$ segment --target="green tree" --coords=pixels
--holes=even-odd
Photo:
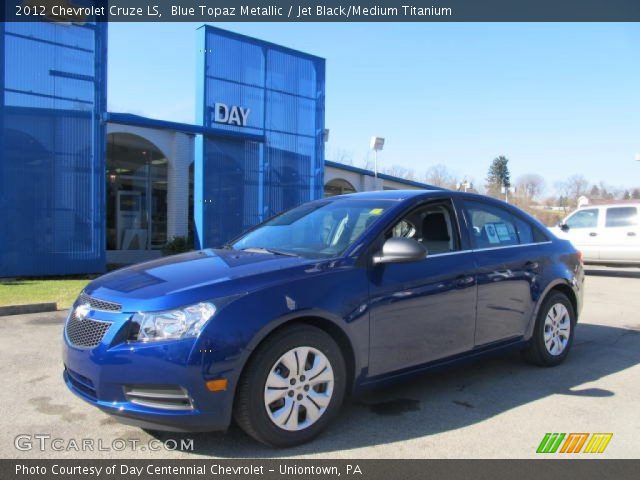
[[[498,156],[493,160],[488,172],[486,183],[487,192],[491,195],[495,196],[499,196],[503,187],[508,189],[511,185],[510,178],[510,173],[508,165],[509,160],[504,156]]]

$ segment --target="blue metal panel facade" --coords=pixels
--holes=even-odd
[[[0,62],[4,68],[0,74],[0,201],[0,277],[30,275],[54,275],[105,271],[105,171],[104,148],[105,131],[101,117],[106,108],[106,24],[63,24],[48,22],[19,23],[7,21],[0,32]]]
[[[230,139],[211,134],[200,135],[196,142],[195,177],[195,222],[199,246],[206,247],[221,245],[244,230],[277,213],[310,200],[322,197],[324,168],[324,142],[325,60],[320,58],[209,26],[202,26],[198,32],[197,125],[247,135],[264,135],[263,143],[247,138]],[[216,103],[250,110],[245,125],[216,121]]]

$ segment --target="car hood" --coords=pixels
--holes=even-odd
[[[127,267],[105,275],[91,282],[85,289],[85,293],[97,299],[120,303],[124,312],[162,310],[218,298],[247,293],[265,286],[317,271],[323,262],[297,257],[229,250],[216,250],[208,249],[168,257]]]

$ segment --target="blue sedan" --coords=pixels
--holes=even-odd
[[[386,191],[337,196],[307,203],[273,218],[218,249],[207,249],[160,259],[112,272],[90,283],[75,302],[64,328],[64,379],[70,391],[123,422],[155,430],[194,431],[225,430],[233,418],[252,438],[282,448],[309,441],[323,430],[339,410],[345,396],[377,384],[508,349],[519,349],[526,360],[545,367],[559,365],[569,354],[582,301],[584,273],[580,253],[567,241],[557,238],[538,221],[513,206],[481,195],[444,191]]]

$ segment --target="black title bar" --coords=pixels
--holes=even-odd
[[[531,22],[565,21],[578,22],[640,22],[640,0],[379,0],[375,1],[295,0],[19,0],[7,0],[1,21],[55,21],[76,23],[99,22],[267,22],[482,22],[490,21]]]
[[[0,460],[0,478],[7,480],[13,479],[34,480],[50,479],[133,480],[162,480],[166,479],[189,480],[222,478],[231,479],[290,480],[307,480],[314,478],[321,480],[345,479],[364,480],[514,480],[565,480],[569,478],[588,480],[616,479],[617,480],[636,479],[640,460],[549,460],[328,460],[254,459],[236,460],[200,459],[195,457],[189,460],[129,460],[121,459],[99,460]]]

